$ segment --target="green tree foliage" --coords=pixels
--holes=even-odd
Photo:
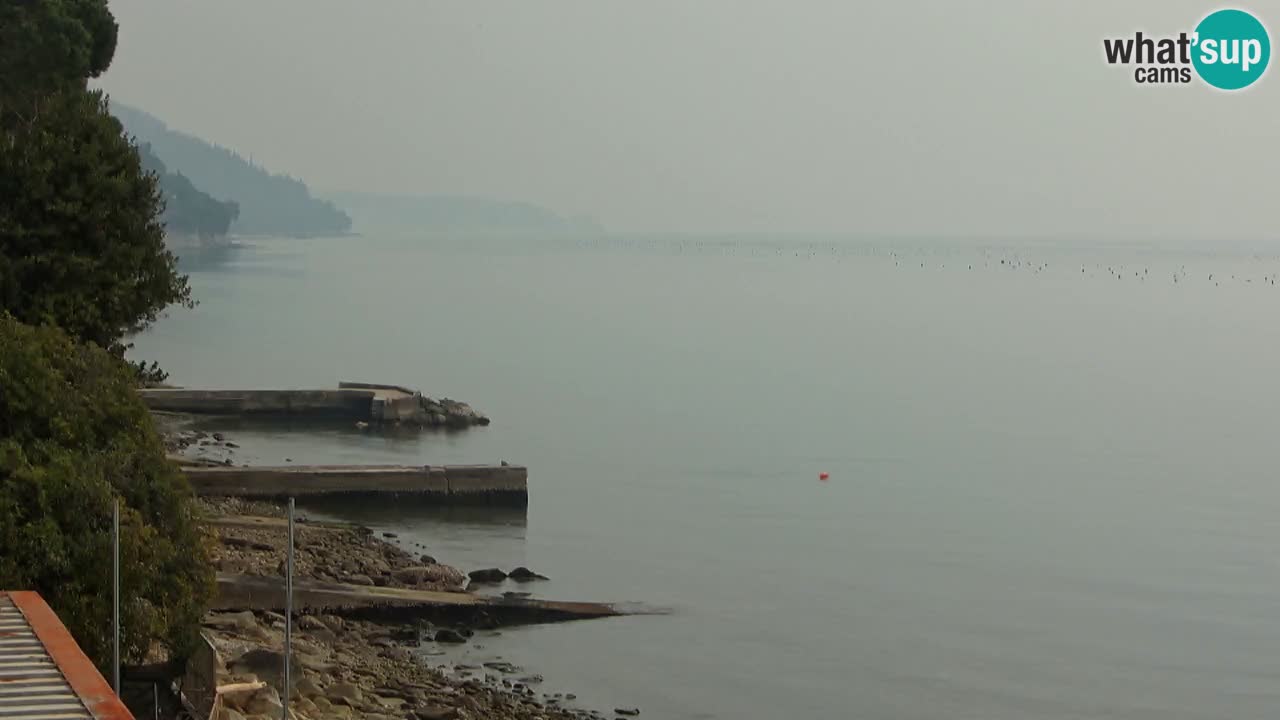
[[[117,40],[117,26],[104,0],[0,0],[0,101],[9,107],[0,106],[0,110],[32,110],[31,102],[49,91],[83,87],[86,78],[98,76],[107,69],[114,54]],[[39,87],[41,94],[33,96],[28,90]],[[13,107],[20,99],[25,107]]]
[[[103,94],[86,90],[85,81],[107,69],[116,43],[116,26],[104,0],[0,0],[0,587],[37,590],[47,599],[87,653],[105,668],[109,659],[111,595],[110,518],[115,499],[122,501],[123,650],[126,661],[139,661],[156,640],[180,657],[189,650],[213,584],[205,542],[195,522],[191,492],[181,474],[166,460],[163,445],[135,389],[136,374],[121,358],[124,336],[152,322],[167,304],[189,302],[189,288],[163,244],[162,203],[155,175],[145,172],[135,148],[109,113]]]
[[[168,304],[190,302],[187,280],[176,272],[176,259],[163,245],[162,202],[155,177],[143,171],[136,149],[108,110],[103,94],[85,90],[85,81],[107,69],[116,45],[117,28],[104,0],[0,0],[0,175],[0,308],[29,324],[54,323],[78,338],[119,350],[123,336],[149,325]]]
[[[164,448],[136,391],[132,374],[118,358],[95,346],[77,343],[55,327],[31,328],[0,312],[0,549],[0,587],[35,589],[50,603],[89,656],[104,668],[109,665],[111,601],[111,518],[114,499],[122,499],[122,653],[128,662],[141,661],[154,639],[181,657],[191,648],[202,610],[213,589],[206,542],[195,521],[191,491],[184,478],[166,458]]]
[[[124,336],[150,325],[167,305],[191,301],[186,278],[177,273],[175,256],[165,248],[161,214],[162,202],[155,176],[144,171],[135,148],[123,135],[119,123],[107,113],[106,101],[99,92],[75,91],[46,96],[38,119],[3,130],[0,140],[0,307],[27,324],[55,323],[77,338],[116,348]]]

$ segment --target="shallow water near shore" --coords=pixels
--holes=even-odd
[[[360,238],[256,241],[184,257],[199,307],[175,312],[136,341],[135,357],[159,361],[177,384],[214,388],[331,386],[342,380],[401,383],[471,403],[495,422],[464,433],[373,433],[353,428],[232,426],[242,462],[512,462],[530,466],[529,511],[439,510],[408,503],[340,502],[304,509],[367,524],[462,568],[527,565],[551,581],[498,587],[562,599],[642,602],[672,608],[674,614],[508,629],[463,652],[474,660],[500,656],[546,677],[545,690],[571,691],[589,708],[640,707],[645,718],[815,717],[997,719],[1272,717],[1280,699],[1280,491],[1274,468],[1280,321],[1277,247],[1231,246],[1210,251],[1131,245],[812,238],[443,238],[370,234]]]

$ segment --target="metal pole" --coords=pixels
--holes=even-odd
[[[120,616],[120,501],[117,497],[113,509],[113,621],[113,663],[112,668],[113,688],[118,697],[121,691],[120,678],[120,637],[121,633]]]
[[[288,505],[288,536],[285,587],[286,591],[285,602],[284,664],[283,673],[282,704],[282,720],[289,720],[289,708],[291,689],[291,640],[293,585],[294,559],[294,522],[295,500],[291,496]]]

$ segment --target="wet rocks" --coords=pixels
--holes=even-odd
[[[438,706],[426,706],[417,708],[412,714],[419,720],[456,720],[459,716],[459,712],[457,708]]]
[[[234,709],[243,709],[259,691],[266,688],[265,683],[255,682],[251,683],[242,683],[222,687],[221,694],[225,705]]]
[[[425,563],[407,551],[378,537],[372,532],[349,526],[328,525],[320,523],[299,523],[296,528],[294,578],[372,586],[443,591],[461,591],[467,579],[457,568],[437,563]],[[200,498],[201,507],[209,516],[250,515],[249,522],[221,523],[212,526],[218,537],[213,559],[221,571],[230,574],[277,577],[282,575],[286,550],[285,534],[277,527],[259,521],[265,517],[279,517],[277,509],[264,503],[248,503],[234,499]]]
[[[615,714],[622,716],[636,716],[640,715],[640,710],[637,708],[615,708]]]
[[[549,580],[546,576],[536,573],[525,567],[521,566],[514,569],[510,572],[508,576],[511,580],[522,583],[527,582],[545,580]]]
[[[363,692],[359,686],[350,682],[340,682],[329,687],[325,694],[325,698],[334,704],[344,704],[350,706],[354,706],[360,702],[363,698]]]
[[[279,695],[275,688],[269,686],[254,694],[242,708],[243,712],[248,716],[260,715],[271,717],[280,717],[283,710],[283,704]]]
[[[490,568],[471,571],[468,575],[472,582],[479,583],[501,583],[507,578],[507,574],[503,571],[497,568]]]
[[[419,396],[420,411],[417,415],[417,421],[424,426],[459,429],[474,426],[487,426],[490,422],[489,418],[478,412],[466,403],[444,398],[437,400],[426,397]]]
[[[443,628],[436,631],[433,637],[435,641],[440,643],[459,644],[466,642],[466,637],[461,633],[456,630],[447,628]]]
[[[241,611],[243,612],[221,613],[212,614],[205,618],[203,624],[208,627],[231,630],[248,630],[257,626],[257,619],[252,611]]]
[[[295,720],[476,720],[483,717],[498,720],[600,720],[603,716],[560,706],[560,698],[534,691],[541,677],[491,656],[487,666],[430,666],[427,657],[454,655],[457,651],[447,646],[468,643],[474,631],[498,624],[482,612],[467,617],[463,626],[380,624],[351,615],[311,612],[298,615],[292,642],[297,673],[291,671],[290,716]],[[218,685],[223,694],[223,712],[214,720],[272,720],[281,716],[281,677],[283,624],[279,615],[265,612],[220,612],[207,615],[202,624],[218,655]],[[443,587],[445,582],[465,583],[467,576],[454,568],[427,561],[381,539],[381,534],[317,522],[296,527],[295,576],[337,582],[350,575],[363,575],[392,587]],[[244,522],[212,523],[207,527],[222,537],[236,537],[246,542],[216,543],[212,551],[219,566],[242,566],[248,574],[274,575],[284,554],[284,538],[279,526],[248,519]],[[207,513],[214,508],[240,514],[250,507],[241,500],[200,500]],[[262,504],[249,514],[280,518],[279,508]],[[412,649],[424,637],[436,640],[422,649]],[[471,645],[465,652],[481,651],[480,645]]]
[[[283,704],[276,689],[270,685],[262,682],[251,682],[220,687],[224,710],[230,711],[222,714],[222,720],[233,720],[237,717],[264,715],[277,718],[282,714]]]
[[[324,691],[313,679],[304,677],[294,684],[294,690],[299,697],[311,699],[320,696],[324,695]]]
[[[247,651],[228,664],[228,668],[233,674],[252,675],[273,684],[279,685],[283,669],[284,658],[282,653],[278,651],[264,648],[254,648]],[[295,676],[302,674],[297,659],[293,658],[291,662],[291,671]]]
[[[393,576],[399,581],[411,586],[417,586],[425,584],[444,585],[455,587],[461,587],[464,579],[460,571],[448,566],[436,564],[405,567],[396,571]]]
[[[303,615],[298,620],[298,627],[303,630],[309,631],[324,630],[330,629],[318,618],[311,615]]]
[[[219,537],[221,543],[229,547],[233,548],[263,551],[271,551],[276,549],[270,544],[237,537]]]

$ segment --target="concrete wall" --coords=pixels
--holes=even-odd
[[[305,415],[313,417],[347,417],[370,420],[374,391],[357,389],[319,390],[266,390],[226,391],[171,389],[144,389],[139,392],[145,402],[152,410],[205,414],[248,415]]]
[[[394,390],[408,394],[413,396],[418,391],[402,386],[385,384],[367,383],[341,381],[338,385],[339,389],[356,389],[379,390]]]
[[[527,468],[516,466],[499,466],[478,465],[474,466],[447,466],[445,470],[450,495],[459,500],[481,500],[487,497],[498,498],[509,495],[523,495],[527,498]]]
[[[275,467],[195,467],[183,469],[197,495],[275,498],[351,494],[411,494],[438,498],[445,503],[490,502],[496,504],[524,506],[528,502],[527,467],[513,466],[476,465],[472,466],[297,466]]]
[[[408,396],[406,397],[395,397],[375,398],[373,402],[373,413],[374,419],[385,422],[402,422],[419,421],[423,419],[424,412],[418,396]]]

